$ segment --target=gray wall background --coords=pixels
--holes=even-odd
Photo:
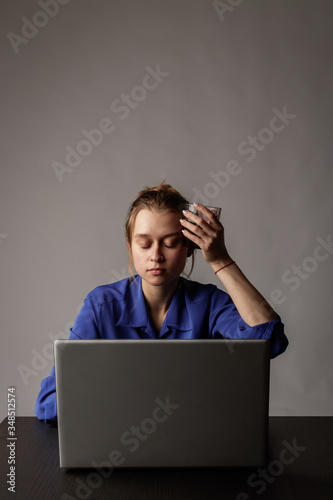
[[[16,386],[18,415],[32,415],[40,384],[52,368],[52,339],[67,336],[86,294],[94,287],[127,276],[127,259],[123,226],[129,202],[142,187],[165,179],[188,196],[222,208],[227,245],[233,258],[283,318],[290,345],[286,353],[271,363],[271,415],[332,415],[332,381],[332,218],[332,3],[328,0],[226,0],[224,8],[210,0],[76,1],[42,2],[1,0],[2,68],[0,239],[1,292],[1,420],[7,413],[7,387]],[[220,283],[199,254],[192,278],[204,282]],[[102,126],[108,132],[93,135],[94,145],[82,133]],[[148,67],[165,73],[158,81],[148,76]],[[66,156],[70,148],[81,151],[81,157]],[[284,121],[272,120],[277,112],[288,114]],[[129,104],[119,103],[129,95]]]

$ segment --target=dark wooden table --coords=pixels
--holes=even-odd
[[[58,442],[57,429],[39,421],[34,417],[16,417],[15,447],[6,446],[14,441],[8,440],[8,427],[6,418],[0,425],[1,446],[1,474],[0,499],[8,499],[51,500],[55,499],[70,500],[76,499],[155,500],[251,500],[255,499],[270,500],[333,500],[333,417],[271,417],[269,428],[269,456],[266,468],[257,469],[155,469],[75,470],[67,471],[59,468]],[[8,492],[6,482],[8,478],[11,449],[15,456],[15,493]]]

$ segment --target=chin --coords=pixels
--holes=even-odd
[[[154,286],[160,286],[167,285],[179,279],[179,276],[173,277],[171,277],[165,274],[156,276],[146,273],[143,277],[144,280],[150,284]]]

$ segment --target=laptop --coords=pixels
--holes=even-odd
[[[270,352],[269,340],[163,340],[55,340],[55,363],[60,463],[61,468],[124,467],[258,467],[266,463],[268,425]]]

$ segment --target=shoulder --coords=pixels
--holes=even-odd
[[[128,295],[129,287],[133,280],[130,278],[126,278],[114,283],[102,285],[99,286],[94,289],[87,295],[86,300],[93,304],[96,307],[104,305],[109,303],[114,302],[124,301]]]
[[[181,285],[184,289],[185,293],[188,297],[191,302],[205,301],[209,301],[213,298],[222,300],[223,302],[227,302],[230,298],[228,294],[213,284],[204,284],[199,282],[181,278]]]

